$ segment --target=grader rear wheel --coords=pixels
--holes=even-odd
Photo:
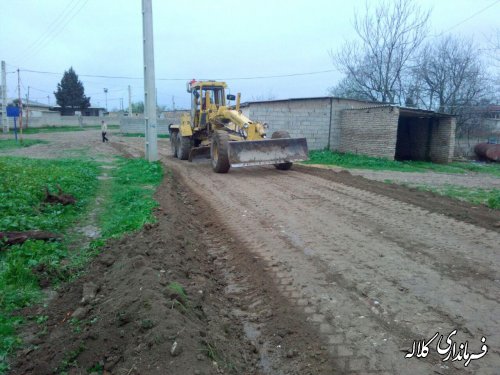
[[[178,155],[177,135],[177,132],[172,131],[170,134],[171,152],[172,156],[176,158]]]
[[[230,168],[228,153],[228,147],[229,139],[228,135],[225,131],[217,130],[213,135],[211,146],[211,157],[213,170],[217,173],[227,173]]]
[[[290,138],[290,136],[288,132],[283,130],[273,132],[271,138],[273,139],[286,138]],[[293,163],[291,162],[284,162],[286,163],[282,163],[274,164],[275,168],[279,170],[288,170],[292,167]]]

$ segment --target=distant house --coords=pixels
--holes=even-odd
[[[493,104],[485,107],[483,111],[482,122],[485,128],[490,129],[494,133],[500,135],[500,105],[493,105]]]
[[[58,113],[51,110],[51,106],[46,104],[41,103],[34,101],[28,101],[24,100],[23,103],[23,112],[26,116],[26,112],[30,118],[36,118],[44,116],[44,117],[51,116],[58,116]]]
[[[105,108],[101,107],[89,107],[84,109],[72,108],[65,108],[64,110],[59,106],[55,106],[50,108],[51,111],[55,111],[59,112],[62,116],[73,116],[78,114],[78,112],[82,116],[102,116],[106,113]]]
[[[48,119],[60,116],[58,112],[51,111],[51,106],[45,104],[30,100],[29,101],[23,100],[23,118],[25,119],[27,114],[28,119],[38,118],[42,117]],[[6,101],[11,105],[16,100],[11,98]],[[0,101],[0,119],[2,114],[3,110],[2,104]]]

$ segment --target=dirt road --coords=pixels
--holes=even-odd
[[[189,259],[202,256],[202,264],[213,258],[216,271],[204,271],[205,279],[215,278],[212,289],[215,294],[220,281],[214,272],[219,272],[225,280],[224,298],[219,297],[223,307],[212,308],[211,318],[232,319],[236,331],[241,323],[247,340],[251,341],[258,359],[249,357],[240,363],[248,365],[247,373],[280,374],[455,374],[460,373],[497,374],[500,367],[500,255],[500,216],[498,212],[394,185],[388,185],[348,174],[299,167],[287,172],[268,167],[235,169],[224,175],[212,173],[208,160],[200,160],[190,163],[170,158],[168,140],[160,140],[161,159],[174,173],[180,192],[165,190],[169,195],[162,206],[170,207],[175,196],[176,215],[185,214],[176,220],[197,233],[194,238],[202,247],[190,245],[189,257],[177,260],[185,267],[199,267]],[[442,361],[447,355],[438,355],[436,349],[437,337],[429,346],[429,354],[424,358],[404,358],[415,340],[430,340],[437,332],[444,337],[441,347],[446,348],[445,340],[455,328],[458,333],[451,339],[458,344],[468,341],[468,352],[480,354],[483,335],[488,347],[488,354],[464,367],[464,361]],[[124,153],[141,156],[144,139],[112,137],[113,147],[98,147],[98,154]],[[60,137],[70,149],[87,148],[94,144],[88,134],[50,136],[53,143]],[[139,235],[126,248],[132,253],[121,255],[124,261],[151,245],[147,235]],[[175,229],[175,225],[160,220],[159,236]],[[123,351],[124,368],[132,368],[136,360]],[[36,145],[23,151],[37,156],[46,145]],[[193,292],[207,281],[202,280],[192,285]],[[169,245],[171,233],[160,238]],[[119,242],[114,246],[117,254],[122,254]],[[163,357],[150,355],[162,365]],[[109,298],[118,298],[110,287]],[[245,354],[247,346],[242,344],[240,351]],[[157,257],[165,253],[158,247]],[[135,353],[141,359],[147,354]],[[177,242],[189,240],[175,237]]]
[[[496,374],[500,365],[499,347],[500,343],[500,258],[499,253],[500,233],[470,224],[392,198],[296,170],[284,172],[268,167],[234,169],[225,175],[212,173],[207,160],[201,160],[191,163],[175,160],[169,156],[168,144],[164,142],[161,147],[162,160],[179,173],[186,185],[209,200],[213,210],[225,223],[248,253],[248,258],[257,255],[264,259],[283,295],[302,309],[322,340],[326,341],[337,368],[347,372],[409,374],[423,373],[453,374],[461,372]],[[458,343],[469,341],[469,352],[481,353],[481,338],[485,336],[489,351],[486,356],[464,368],[464,361],[441,361],[445,356],[437,356],[434,342],[427,357],[405,359],[406,351],[411,349],[413,340],[431,338],[437,331],[445,337],[456,328],[457,334],[452,338]]]

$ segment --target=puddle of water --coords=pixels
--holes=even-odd
[[[271,359],[268,354],[269,343],[264,342],[259,350],[259,364],[261,371],[265,374],[269,374],[273,373],[271,363]],[[261,335],[260,329],[260,325],[258,324],[246,321],[243,320],[243,329],[246,337],[251,341],[257,346],[257,340]]]
[[[299,249],[302,249],[305,255],[309,256],[313,256],[316,252],[315,250],[304,246],[304,243],[297,234],[293,233],[284,232],[287,237],[292,244]]]
[[[82,233],[87,237],[92,239],[96,238],[100,236],[100,231],[98,227],[91,225],[87,225],[89,226],[82,227],[80,230],[81,234]]]
[[[261,334],[258,325],[253,323],[248,322],[244,321],[243,326],[245,334],[250,340],[255,341]]]

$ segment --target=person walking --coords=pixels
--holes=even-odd
[[[102,141],[103,143],[105,142],[109,142],[108,138],[106,137],[107,131],[107,125],[105,121],[103,119],[101,122]]]

